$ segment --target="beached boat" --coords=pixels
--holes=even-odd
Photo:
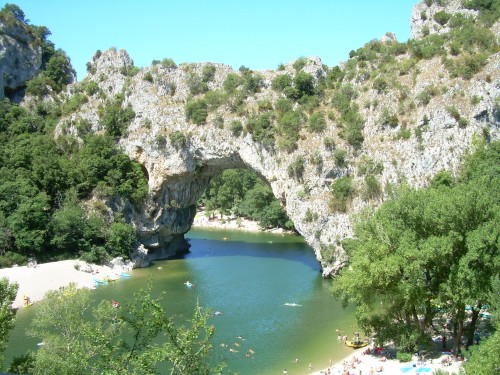
[[[350,347],[355,348],[359,348],[364,347],[368,345],[368,342],[362,341],[346,341],[345,344]]]

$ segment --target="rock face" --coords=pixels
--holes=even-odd
[[[431,4],[427,6],[428,1],[422,1],[414,7],[411,17],[411,39],[417,39],[422,38],[425,34],[442,33],[450,32],[450,28],[437,22],[435,18],[436,13],[441,12],[445,12],[452,15],[457,13],[469,16],[476,17],[478,13],[477,11],[466,9],[462,6],[462,0],[449,0],[443,1],[433,0],[428,2]]]
[[[226,65],[205,63],[176,66],[156,65],[142,69],[135,75],[126,74],[134,65],[126,51],[109,50],[93,59],[88,77],[81,83],[95,82],[101,89],[78,112],[60,122],[58,129],[78,134],[71,124],[82,118],[89,120],[95,133],[104,132],[99,122],[99,108],[105,105],[105,101],[121,93],[125,97],[123,105],[131,105],[136,115],[119,144],[130,157],[142,164],[148,177],[149,199],[139,208],[125,202],[113,202],[112,208],[123,213],[126,219],[137,227],[141,244],[140,262],[144,264],[150,259],[168,257],[187,248],[182,236],[190,229],[195,213],[195,204],[206,188],[211,178],[227,168],[245,168],[253,170],[268,183],[300,233],[313,248],[327,275],[334,272],[345,264],[346,257],[340,245],[342,239],[352,235],[352,216],[365,207],[379,205],[387,195],[388,186],[404,181],[416,187],[424,187],[438,170],[456,170],[475,137],[498,138],[500,121],[498,99],[500,95],[499,54],[491,56],[482,70],[469,80],[451,77],[439,58],[418,61],[414,74],[401,75],[391,88],[381,92],[356,77],[345,77],[343,83],[349,83],[360,92],[356,100],[365,124],[363,146],[355,150],[339,135],[341,128],[335,116],[328,116],[326,130],[320,134],[301,130],[297,149],[290,153],[267,147],[255,141],[249,131],[235,136],[228,125],[235,119],[247,126],[249,114],[259,113],[259,103],[269,101],[274,103],[282,95],[271,89],[272,79],[283,74],[296,74],[291,63],[279,71],[259,71],[263,84],[259,92],[244,99],[244,113],[232,110],[228,104],[210,111],[205,125],[196,125],[186,121],[185,104],[190,96],[190,77],[202,75],[206,66],[213,66],[214,75],[208,83],[208,90],[220,90],[229,73],[239,74]],[[329,207],[331,184],[336,178],[351,175],[358,192],[345,212],[333,212]],[[384,167],[377,178],[384,192],[374,197],[363,194],[365,181],[360,169],[368,160]],[[327,74],[320,58],[308,58],[302,70],[312,75],[316,83]],[[398,123],[388,127],[381,119],[384,111],[400,114]],[[291,162],[302,159],[305,170],[299,175],[290,172]],[[437,92],[423,105],[420,100],[421,94],[430,87],[437,87]],[[345,150],[347,163],[338,163],[337,150]],[[415,37],[420,35],[422,26],[415,21],[412,29]],[[174,141],[176,133],[186,135],[181,145]],[[421,12],[426,4],[422,3],[415,8],[414,15]],[[449,108],[459,108],[461,122]],[[324,144],[327,137],[334,140],[335,146]],[[320,110],[331,111],[325,104]],[[438,9],[433,4],[427,11]]]
[[[7,25],[0,17],[0,100],[4,98],[6,94],[15,101],[19,101],[22,95],[26,82],[35,76],[40,70],[42,63],[42,50],[40,46],[35,45],[33,36],[27,34],[24,28],[18,25]]]

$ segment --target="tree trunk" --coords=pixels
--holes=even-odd
[[[463,332],[464,321],[465,313],[465,305],[461,305],[458,309],[456,316],[456,321],[454,325],[454,345],[453,352],[456,357],[460,354],[461,344],[461,339]]]
[[[477,308],[473,309],[471,322],[468,328],[467,337],[466,348],[469,348],[469,346],[473,345],[474,338],[474,334],[481,307],[482,307],[482,303],[480,302],[479,302],[476,307]]]

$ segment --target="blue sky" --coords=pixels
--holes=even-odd
[[[256,0],[250,1],[232,0],[18,0],[14,1],[0,1],[2,7],[7,3],[14,3],[20,7],[32,24],[47,26],[52,33],[49,38],[57,47],[66,51],[78,73],[78,80],[83,79],[86,73],[85,66],[97,49],[105,50],[111,47],[127,50],[138,67],[149,66],[154,59],[172,58],[177,63],[206,61],[224,63],[237,68],[244,65],[254,70],[275,69],[279,64],[292,61],[301,56],[319,56],[327,66],[336,66],[340,60],[346,60],[350,50],[358,48],[372,39],[379,38],[387,32],[394,32],[400,42],[409,39],[411,10],[418,0]]]

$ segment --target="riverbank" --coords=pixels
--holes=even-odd
[[[105,266],[91,265],[81,261],[75,260],[65,260],[63,261],[51,262],[29,267],[27,266],[22,266],[0,269],[0,278],[6,277],[9,281],[18,283],[19,287],[16,298],[13,303],[13,308],[22,308],[24,304],[23,300],[23,296],[28,296],[31,302],[37,302],[43,299],[46,293],[52,290],[56,290],[71,283],[75,284],[77,288],[94,288],[94,280],[128,271],[130,268],[123,265]]]
[[[435,353],[432,359],[424,359],[424,363],[420,362],[416,356],[412,357],[414,361],[403,363],[396,359],[389,359],[389,355],[386,356],[386,352],[382,350],[374,350],[373,346],[369,347],[361,348],[353,351],[353,353],[336,363],[327,368],[312,373],[309,375],[340,375],[347,374],[351,375],[400,374],[405,374],[410,375],[422,373],[430,374],[439,369],[449,374],[458,374],[462,362],[452,359],[450,355]]]
[[[198,211],[193,221],[192,228],[200,228],[225,229],[246,231],[255,232],[282,233],[295,233],[281,228],[274,228],[266,230],[261,228],[256,221],[254,221],[232,215],[215,215],[210,218],[206,211]]]

